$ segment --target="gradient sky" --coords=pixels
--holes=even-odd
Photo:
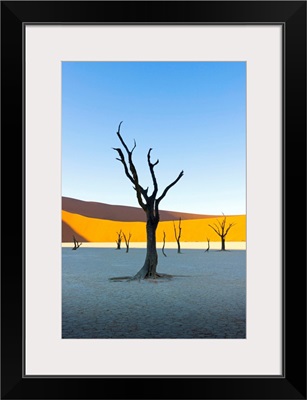
[[[139,206],[131,183],[125,175],[122,164],[116,160],[117,154],[112,148],[121,146],[116,134],[118,126],[122,120],[121,135],[131,150],[135,138],[137,146],[133,154],[141,185],[152,190],[152,183],[147,164],[147,151],[152,148],[152,162],[159,158],[159,163],[155,168],[160,193],[184,170],[184,175],[161,202],[160,209],[191,213],[233,215],[246,213],[246,64],[242,62],[62,62],[62,195],[88,201],[94,201],[112,204]]]

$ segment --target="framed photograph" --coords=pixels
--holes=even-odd
[[[3,233],[12,232],[11,226],[22,226],[21,246],[8,234],[2,235],[2,254],[1,395],[3,399],[165,399],[306,399],[306,7],[306,1],[232,1],[164,2],[2,1],[1,6],[1,42],[2,142],[4,166],[21,163],[21,169],[11,167],[2,177],[2,215]]]

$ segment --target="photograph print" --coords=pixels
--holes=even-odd
[[[246,339],[246,62],[163,62],[77,62],[62,62],[62,335],[62,339]]]

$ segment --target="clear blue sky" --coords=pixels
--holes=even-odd
[[[147,164],[147,151],[152,148],[152,162],[159,158],[159,163],[155,168],[160,193],[184,170],[184,175],[160,203],[160,209],[193,213],[233,215],[246,213],[246,64],[242,62],[62,62],[62,195],[83,200],[123,205],[138,206],[136,195],[131,183],[125,175],[122,164],[116,160],[117,154],[112,148],[121,146],[116,133],[118,126],[122,120],[121,134],[130,149],[135,138],[137,146],[133,154],[142,187],[153,187]]]

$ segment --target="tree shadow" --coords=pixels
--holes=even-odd
[[[156,283],[159,281],[169,281],[173,279],[173,278],[190,277],[190,275],[176,275],[160,273],[154,278],[152,277],[142,278],[138,278],[135,276],[110,277],[108,280],[112,282],[122,282],[141,281]]]

